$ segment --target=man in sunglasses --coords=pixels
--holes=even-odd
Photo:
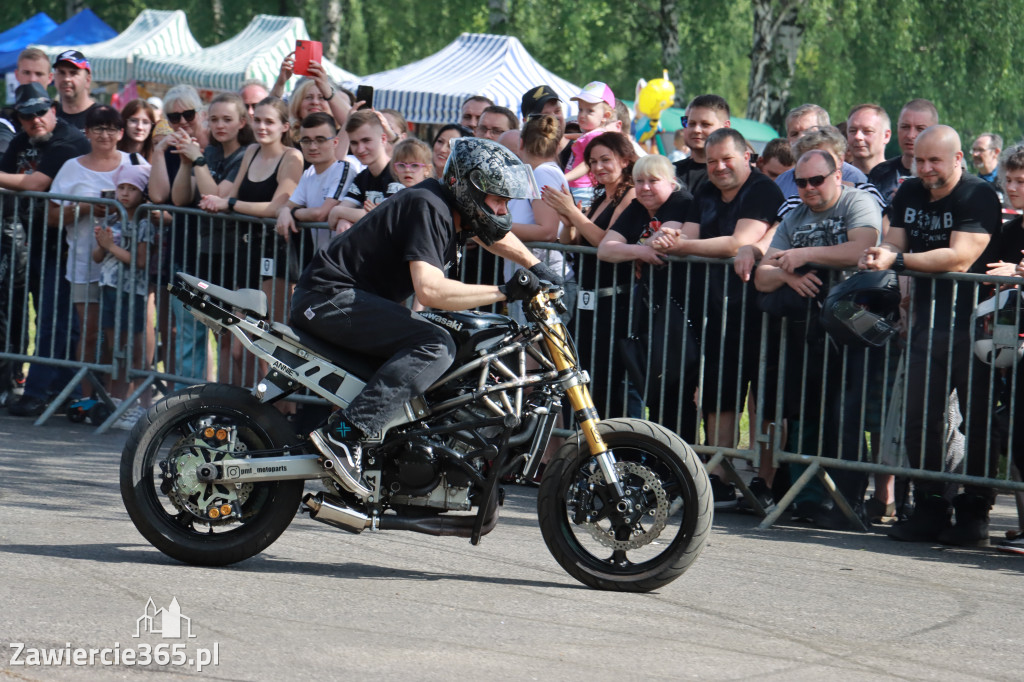
[[[27,317],[27,290],[32,293],[37,319],[47,321],[37,325],[36,354],[40,356],[60,355],[68,346],[68,338],[77,334],[70,309],[70,291],[68,282],[64,276],[60,248],[64,241],[56,228],[46,228],[44,211],[33,199],[6,197],[0,200],[3,213],[3,225],[0,234],[0,285],[6,303],[0,306],[0,342],[11,352],[24,352],[27,330],[20,326]],[[80,131],[57,118],[54,104],[43,85],[35,81],[17,87],[14,109],[22,129],[13,139],[0,160],[0,188],[15,191],[48,192],[53,179],[66,161],[90,152],[90,143]],[[29,416],[40,414],[51,391],[58,390],[71,379],[66,370],[34,363],[25,385],[25,393],[19,401],[8,406],[11,414]],[[75,348],[76,340],[72,337],[70,348]]]
[[[696,196],[699,187],[707,181],[708,176],[707,167],[706,140],[717,129],[730,126],[730,107],[723,97],[711,93],[695,97],[689,104],[681,121],[685,141],[690,150],[690,156],[675,163],[676,176],[692,195]]]
[[[85,122],[88,112],[99,104],[91,97],[90,91],[92,80],[91,65],[82,53],[76,50],[68,50],[59,54],[54,63],[54,82],[61,99],[57,107],[57,116],[84,133]]]
[[[810,305],[802,311],[793,310],[786,320],[773,320],[772,324],[787,325],[786,362],[787,371],[778,378],[784,382],[781,415],[790,422],[791,434],[804,433],[804,451],[814,451],[810,440],[816,437],[820,422],[825,426],[825,442],[841,442],[845,450],[828,450],[829,455],[856,460],[864,429],[859,427],[860,391],[864,362],[862,353],[851,353],[847,359],[849,382],[827,382],[822,369],[827,366],[834,372],[844,364],[840,358],[832,358],[827,365],[823,360],[830,352],[830,347],[817,325],[817,301],[823,301],[831,275],[830,269],[854,268],[865,250],[879,244],[882,218],[880,202],[871,193],[843,184],[835,156],[828,149],[810,149],[800,157],[794,169],[794,180],[801,203],[785,214],[754,276],[755,285],[759,292],[770,293],[788,287]],[[847,522],[838,509],[825,507],[807,495],[806,517],[819,525],[834,528],[846,527]],[[863,496],[866,477],[855,472],[829,471],[852,506],[858,504]],[[846,403],[836,394],[825,401],[826,414],[819,411],[820,395],[814,393],[824,386],[846,391]],[[770,458],[763,458],[759,477],[765,482],[764,490],[769,490],[774,474]],[[838,415],[839,405],[845,405],[844,420]],[[775,414],[765,414],[764,419],[774,419]],[[803,366],[808,373],[800,377]]]

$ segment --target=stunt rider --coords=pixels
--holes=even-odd
[[[333,414],[325,426],[309,434],[313,444],[332,464],[340,485],[364,500],[372,492],[362,476],[362,444],[380,440],[385,426],[401,411],[404,403],[423,392],[449,368],[456,350],[449,333],[402,305],[413,293],[424,306],[447,310],[463,310],[504,301],[528,300],[540,290],[539,278],[558,283],[562,280],[540,261],[511,233],[508,200],[539,197],[531,169],[501,145],[480,138],[457,138],[453,142],[441,183],[432,178],[394,195],[320,250],[300,277],[292,299],[291,325],[331,343],[366,355],[388,358],[349,406]],[[445,277],[456,256],[469,237],[475,237],[488,251],[529,268],[518,272],[503,286],[467,284]]]

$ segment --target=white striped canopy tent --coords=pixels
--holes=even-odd
[[[310,40],[303,19],[268,15],[257,15],[242,32],[226,41],[190,54],[174,54],[154,55],[138,59],[135,76],[140,81],[164,83],[169,85],[188,84],[200,89],[219,91],[238,91],[245,80],[254,78],[263,81],[270,87],[277,78],[282,60],[294,49],[296,40]],[[340,83],[355,79],[354,75],[325,60],[324,65],[333,80]],[[286,86],[286,91],[290,91],[297,79],[292,78]]]
[[[546,84],[555,91],[570,110],[567,115],[574,115],[576,107],[569,99],[578,94],[581,88],[553,74],[535,61],[517,38],[509,36],[463,33],[459,38],[435,54],[405,66],[360,78],[357,83],[374,86],[374,105],[378,108],[393,108],[399,111],[411,122],[437,124],[459,122],[463,102],[473,95],[483,95],[519,114],[522,96],[529,89]]]
[[[185,13],[181,11],[147,10],[142,11],[125,31],[110,40],[89,45],[51,46],[42,47],[51,59],[68,49],[78,49],[89,60],[94,81],[124,83],[138,78],[135,68],[138,59],[143,56],[172,54],[183,55],[199,52],[202,48],[191,34]]]

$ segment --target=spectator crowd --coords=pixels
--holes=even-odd
[[[427,128],[418,140],[400,111],[373,108],[331,80],[316,61],[282,100],[294,63],[286,59],[274,84],[251,81],[206,103],[191,85],[172,86],[161,100],[135,99],[118,111],[91,98],[91,63],[79,51],[65,51],[51,64],[45,53],[30,47],[18,57],[16,102],[0,118],[0,267],[3,352],[41,357],[103,365],[125,353],[137,370],[163,362],[166,374],[250,385],[261,371],[229,340],[213,340],[162,287],[180,270],[225,287],[263,289],[275,320],[286,321],[292,287],[315,251],[400,191],[443,173],[451,139],[473,135],[503,144],[533,169],[540,196],[510,204],[514,233],[525,242],[552,244],[534,253],[564,277],[570,327],[601,416],[647,416],[694,442],[729,453],[745,438],[765,446],[758,472],[738,496],[734,468],[717,468],[711,476],[716,508],[771,512],[801,468],[776,469],[770,446],[852,462],[885,461],[885,424],[899,408],[903,462],[920,469],[996,479],[1002,455],[1024,470],[1024,434],[1015,415],[1024,401],[1024,362],[1020,362],[1020,286],[1010,298],[1015,325],[1006,361],[978,351],[989,330],[975,312],[981,302],[1013,284],[934,277],[949,272],[1008,278],[1024,276],[1024,145],[1004,149],[1000,135],[983,132],[969,146],[974,173],[967,171],[962,140],[927,99],[910,99],[893,119],[877,103],[858,104],[839,125],[817,104],[798,105],[785,118],[785,136],[767,143],[759,153],[732,125],[726,99],[709,93],[690,100],[670,157],[641,148],[630,133],[631,113],[604,82],[589,83],[572,100],[579,114],[567,121],[567,103],[543,83],[523,93],[519,113],[477,95],[464,101],[459,122]],[[994,488],[876,474],[870,497],[866,473],[837,465],[828,472],[863,521],[891,523],[896,540],[987,545]],[[36,416],[75,378],[72,363],[31,363],[2,360],[0,387],[11,415]],[[123,374],[76,387],[72,406],[95,404],[98,393],[136,402],[118,422],[129,429],[153,395]],[[793,517],[829,528],[846,528],[852,520],[820,487],[807,486],[795,497]],[[453,277],[491,283],[505,281],[508,266],[470,241]],[[852,307],[839,307],[830,294],[870,281]],[[853,342],[838,335],[821,311],[841,311]],[[890,309],[876,309],[869,295],[899,291]],[[884,152],[894,132],[901,153],[887,160]],[[558,244],[594,247],[584,254],[556,248]],[[856,322],[866,313],[876,313],[871,331]],[[1004,548],[1024,554],[1023,542],[1011,538]],[[49,192],[43,201],[19,192]]]

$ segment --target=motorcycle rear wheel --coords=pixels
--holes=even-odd
[[[677,435],[660,425],[637,419],[612,419],[598,423],[598,429],[616,459],[618,474],[636,506],[631,514],[615,514],[591,490],[604,484],[604,478],[583,437],[567,440],[548,464],[538,494],[538,517],[544,541],[558,563],[577,580],[596,589],[647,593],[677,579],[697,559],[710,533],[713,515],[713,502],[708,477],[694,450]]]
[[[183,508],[191,502],[160,487],[164,484],[161,465],[187,449],[205,453],[204,447],[186,448],[181,446],[207,426],[235,428],[238,442],[248,451],[276,449],[294,443],[297,437],[281,413],[258,401],[244,388],[217,384],[195,385],[169,396],[149,409],[130,433],[122,454],[120,476],[122,498],[129,515],[138,530],[152,545],[172,558],[192,565],[219,566],[231,564],[256,555],[276,540],[294,518],[303,489],[303,481],[282,481],[253,484],[243,492],[235,490],[242,517],[216,521],[206,520]]]

